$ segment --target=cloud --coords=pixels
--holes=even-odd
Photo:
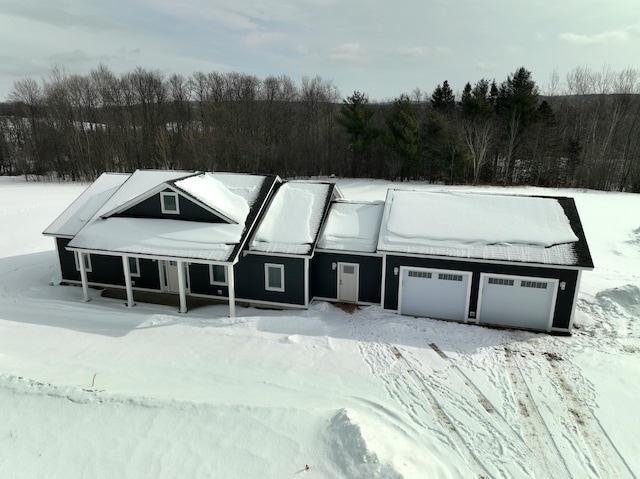
[[[281,42],[287,38],[286,34],[278,32],[255,32],[245,36],[242,42],[245,46],[252,47],[256,47],[271,43]]]
[[[634,27],[631,29],[615,30],[589,35],[584,35],[572,33],[563,33],[559,35],[560,39],[569,43],[581,46],[600,45],[608,45],[625,43],[630,40],[629,30],[637,29]]]
[[[397,55],[401,56],[414,57],[418,58],[436,55],[445,55],[450,53],[450,49],[446,47],[438,46],[434,47],[424,46],[413,46],[411,47],[399,47],[396,51]]]
[[[368,57],[364,51],[359,43],[345,43],[333,49],[328,55],[329,59],[339,61],[357,62],[361,62],[366,61]]]

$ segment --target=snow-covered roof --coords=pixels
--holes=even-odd
[[[154,189],[167,182],[181,179],[189,176],[193,176],[194,172],[186,172],[162,170],[136,170],[118,190],[100,209],[97,213],[97,216],[104,216],[116,211],[125,205],[135,202],[139,197],[143,196]]]
[[[244,229],[244,224],[213,223],[147,218],[111,217],[107,219],[97,218],[79,232],[68,245],[73,248],[134,254],[185,258],[212,261],[227,261],[241,237]]]
[[[491,260],[561,265],[576,265],[577,260],[573,245],[579,240],[557,198],[433,192],[399,190],[388,190],[378,243],[378,250],[382,251]]]
[[[281,185],[275,195],[250,244],[250,250],[256,251],[287,254],[306,255],[312,252],[333,188],[333,184],[301,181],[290,181]]]
[[[266,176],[223,173],[201,173],[136,171],[79,232],[75,236],[68,245],[72,248],[148,255],[198,259],[210,261],[232,261],[233,253],[247,232],[246,222],[266,180]],[[110,212],[118,211],[125,205],[133,204],[137,199],[144,198],[151,192],[171,185],[207,205],[214,207],[234,223],[212,223],[187,221],[175,219],[145,218],[134,218],[109,216]]]
[[[96,213],[109,199],[130,176],[129,174],[107,173],[102,173],[49,227],[48,226],[42,234],[60,236],[74,236]]]
[[[384,208],[384,202],[359,202],[337,201],[332,203],[325,226],[318,242],[318,248],[333,250],[342,250],[358,252],[376,252],[381,220]]]
[[[214,173],[206,173],[189,177],[173,182],[176,187],[197,199],[207,206],[211,207],[235,223],[244,223],[249,212],[250,207],[260,190],[264,177],[253,175],[223,174]]]

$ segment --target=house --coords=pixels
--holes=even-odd
[[[594,268],[576,207],[570,198],[451,193],[389,189],[384,203],[347,200],[333,182],[285,181],[276,176],[139,170],[130,175],[104,173],[43,233],[55,237],[64,282],[82,285],[84,299],[88,301],[88,286],[125,289],[128,306],[134,306],[134,290],[176,294],[181,313],[187,311],[187,295],[227,301],[233,317],[236,301],[273,307],[306,308],[313,299],[369,305],[380,304],[384,309],[406,315],[551,332],[571,332],[582,271]]]

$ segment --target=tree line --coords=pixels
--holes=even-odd
[[[522,66],[500,83],[487,79],[467,83],[457,96],[446,80],[428,94],[418,89],[388,102],[371,102],[365,92],[355,91],[344,99],[329,79],[303,77],[299,84],[286,75],[261,78],[243,73],[196,72],[189,77],[140,68],[118,76],[102,65],[85,75],[69,75],[55,67],[41,83],[29,78],[16,81],[7,102],[0,104],[0,174],[91,180],[104,171],[129,172],[139,168],[250,172],[290,177],[331,175],[456,183],[527,184],[545,186],[568,186],[640,192],[640,75],[634,68],[616,72],[606,68],[598,73],[582,66],[571,71],[562,82],[554,73],[543,96],[529,71]]]

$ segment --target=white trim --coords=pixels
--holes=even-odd
[[[326,249],[316,248],[315,251],[317,253],[331,254],[344,255],[379,257],[383,257],[385,255],[382,253],[378,253],[374,251],[372,252],[359,252],[348,250],[338,250]]]
[[[548,269],[584,270],[592,271],[594,267],[587,267],[572,265],[565,265],[523,262],[502,260],[497,260],[451,256],[426,255],[414,253],[407,253],[381,250],[383,254],[392,256],[398,258],[414,258],[431,259],[443,261],[468,262],[477,263],[502,265],[524,267],[538,267]]]
[[[381,299],[380,304],[383,310],[384,310],[385,298],[386,277],[387,259],[387,255],[383,253],[382,258],[381,283]]]
[[[581,283],[582,271],[578,271],[578,276],[577,274],[576,282],[574,288],[574,296],[570,315],[570,319],[567,331],[571,331],[572,330],[575,317],[577,303],[578,299],[580,284]]]
[[[265,276],[264,279],[265,291],[285,292],[285,282],[284,284],[285,279],[284,264],[266,263],[265,262],[264,267]],[[280,276],[281,286],[279,287],[269,286],[269,268],[276,268],[280,270]]]
[[[481,272],[480,276],[478,292],[478,299],[476,309],[476,324],[480,324],[481,309],[482,303],[484,284],[484,279],[486,276],[517,280],[540,280],[547,283],[552,283],[554,289],[550,309],[548,322],[546,332],[550,332],[552,328],[558,292],[559,280],[554,278],[534,277],[530,276],[512,275],[500,273],[487,273]],[[527,324],[521,325],[514,324],[512,325],[499,325],[501,326],[534,330],[534,328],[527,328]],[[492,324],[489,321],[482,324]]]
[[[82,271],[79,258],[81,256],[87,259],[83,263],[85,272],[92,272],[92,264],[91,260],[90,253],[82,252],[74,252],[75,267],[76,271]]]
[[[82,283],[83,295],[83,302],[89,302],[90,300],[88,292],[88,280],[87,275],[86,264],[84,260],[84,253],[78,253],[79,261],[78,259],[80,270],[80,274]],[[89,265],[90,267],[90,262]]]
[[[124,256],[122,257],[127,257],[129,261],[129,268],[130,276],[133,277],[137,277],[137,278],[141,277],[139,258],[131,256]],[[136,272],[135,273],[131,272],[131,265],[130,261],[133,260],[135,265]]]
[[[161,191],[160,194],[161,213],[163,214],[180,215],[179,195],[180,196],[177,192],[173,191],[169,192],[165,191]],[[175,206],[176,206],[175,210],[171,210],[166,208],[165,203],[165,198],[169,197],[173,197],[175,200]]]
[[[68,251],[75,251],[104,256],[116,256],[120,257],[124,254],[133,257],[158,261],[182,261],[187,263],[206,264],[228,264],[231,262],[220,260],[208,260],[199,258],[195,258],[171,256],[165,256],[146,254],[137,253],[122,251],[98,250],[72,247],[68,246],[64,248]],[[237,263],[234,259],[233,264]]]
[[[474,272],[434,268],[429,268],[410,266],[400,266],[398,276],[398,303],[396,312],[402,315],[401,307],[402,303],[403,284],[402,279],[405,271],[420,271],[441,274],[453,274],[465,276],[468,278],[465,304],[465,310],[464,317],[462,320],[463,323],[469,323],[470,294],[473,280],[473,273]],[[461,320],[449,319],[450,321],[461,322]]]
[[[209,281],[210,285],[215,285],[226,286],[228,285],[227,274],[227,266],[223,264],[209,264],[209,269],[208,267],[209,273]],[[214,278],[213,269],[214,267],[218,267],[223,268],[222,270],[224,274],[224,281],[215,281]]]
[[[359,263],[345,262],[337,262],[337,276],[336,280],[337,284],[337,295],[338,301],[344,301],[340,298],[341,274],[342,270],[342,266],[354,266],[355,271],[353,272],[356,276],[356,284],[355,299],[354,303],[358,304],[357,303],[359,298]]]
[[[244,250],[242,252],[245,257],[248,254],[252,254],[258,256],[280,257],[301,259],[302,258],[309,258],[313,257],[313,253],[309,254],[298,254],[284,253],[270,252],[266,252],[251,250]],[[310,246],[310,249],[313,250],[312,246]]]
[[[233,265],[227,265],[225,269],[225,275],[228,280],[228,293],[229,315],[230,318],[234,318],[236,315],[236,310],[235,287],[235,281],[234,270]]]
[[[187,311],[186,289],[185,270],[187,265],[181,261],[177,262],[178,281],[180,304],[179,313],[186,313]]]
[[[310,303],[309,297],[310,297],[309,285],[310,281],[309,282],[310,270],[310,262],[308,257],[304,257],[304,299],[305,307],[309,308],[308,307]]]
[[[127,307],[134,307],[134,301],[132,284],[131,277],[132,275],[130,269],[130,264],[129,260],[132,259],[123,255],[122,260],[123,268],[125,280],[125,285],[127,296]]]

